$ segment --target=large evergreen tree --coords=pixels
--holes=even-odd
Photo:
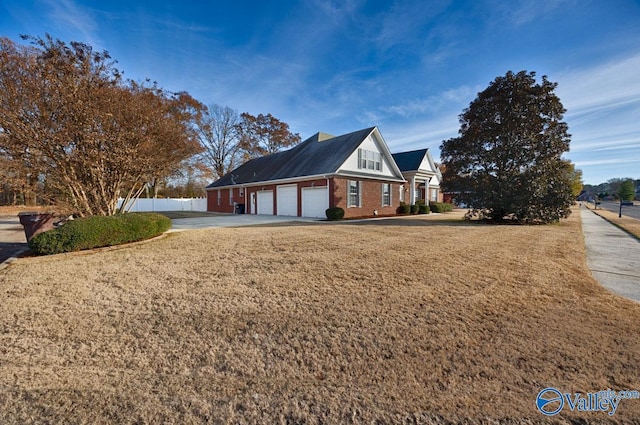
[[[570,215],[569,208],[573,201],[572,188],[573,167],[569,161],[562,158],[562,154],[569,150],[570,137],[567,124],[562,121],[565,109],[553,90],[558,86],[542,76],[542,83],[537,83],[534,72],[522,71],[516,74],[510,71],[505,76],[496,78],[470,105],[459,117],[461,126],[458,137],[443,141],[441,148],[442,161],[446,166],[442,184],[444,191],[454,193],[457,201],[467,204],[470,208],[482,211],[485,216],[494,220],[510,219],[528,223],[544,223],[555,222]]]

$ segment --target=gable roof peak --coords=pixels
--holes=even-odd
[[[396,153],[392,154],[392,155],[398,166],[402,172],[417,171],[422,163],[425,157],[427,158],[431,167],[436,168],[433,162],[428,148],[424,148],[411,151],[401,152]]]
[[[393,154],[393,155],[406,154],[415,154],[421,152],[425,152],[429,150],[429,148],[424,148],[420,149],[417,149],[409,151],[398,152]]]

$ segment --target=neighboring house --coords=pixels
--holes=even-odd
[[[313,217],[325,217],[325,210],[330,207],[342,207],[345,211],[345,217],[355,217],[396,213],[406,182],[377,127],[373,127],[336,137],[323,133],[318,133],[289,150],[251,160],[224,176],[207,187],[207,211],[236,212],[244,206],[244,213],[255,214]],[[416,172],[417,181],[424,176]]]
[[[427,206],[429,202],[442,202],[442,195],[440,191],[441,172],[435,164],[428,149],[421,149],[412,151],[397,153],[392,155],[407,182],[404,192],[400,200],[410,205],[414,204],[419,200],[423,200]]]
[[[593,193],[589,191],[584,190],[578,195],[577,199],[578,201],[587,202],[594,202],[597,200],[597,196]]]

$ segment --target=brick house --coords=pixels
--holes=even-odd
[[[376,126],[336,137],[323,133],[318,133],[289,150],[250,160],[218,180],[207,186],[207,210],[217,212],[244,212],[250,214],[259,214],[324,218],[326,209],[330,207],[342,207],[345,211],[345,217],[358,217],[376,214],[394,214],[400,202],[405,196],[407,181],[390,152],[387,145]]]

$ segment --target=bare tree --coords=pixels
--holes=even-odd
[[[301,139],[300,135],[291,133],[288,124],[279,120],[270,114],[265,115],[260,114],[256,117],[248,113],[241,114],[242,146],[245,160],[275,153],[285,148],[293,146],[299,143]]]
[[[241,149],[241,136],[240,127],[241,121],[238,112],[228,107],[224,107],[216,104],[217,105],[210,105],[202,115],[198,118],[196,128],[198,139],[203,149],[201,156],[203,162],[212,168],[216,178],[219,178],[236,168],[239,165]]]
[[[22,163],[44,182],[46,197],[58,203],[65,203],[81,215],[111,215],[117,211],[117,199],[122,196],[127,202],[140,195],[147,182],[175,171],[182,161],[200,151],[191,123],[203,107],[186,93],[170,94],[156,87],[123,80],[107,52],[94,52],[90,45],[72,42],[68,45],[47,35],[45,39],[28,37],[31,46],[18,45],[7,39],[0,39],[0,128],[5,135],[0,142],[0,151],[5,157]]]

